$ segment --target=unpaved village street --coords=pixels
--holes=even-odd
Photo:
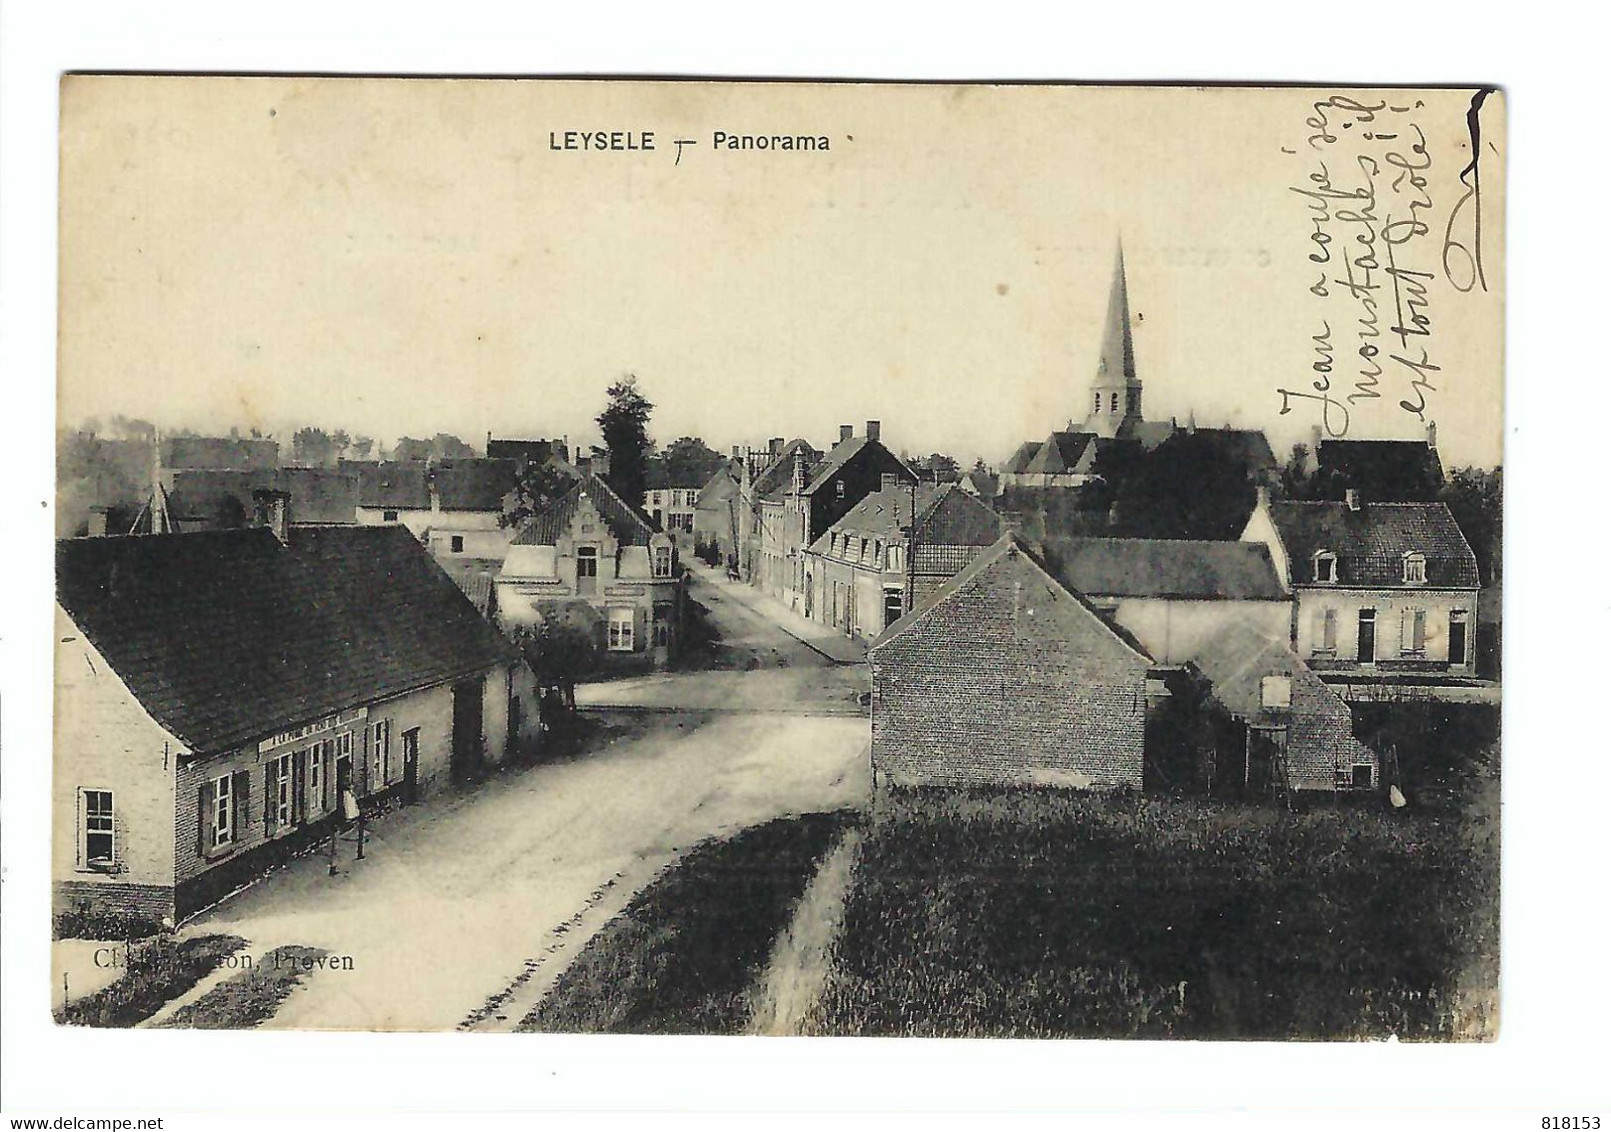
[[[781,630],[748,590],[706,572],[693,579],[689,596],[704,605],[723,639],[716,652],[719,670],[672,673],[578,687],[578,704],[601,724],[599,739],[580,755],[499,776],[474,789],[385,816],[372,827],[364,861],[354,861],[352,844],[341,845],[340,876],[329,878],[323,854],[302,858],[186,925],[183,935],[230,932],[248,939],[256,957],[281,944],[302,944],[352,958],[351,970],[320,970],[306,977],[266,1026],[284,1028],[441,1030],[474,1021],[476,1028],[510,1028],[585,939],[679,854],[702,839],[789,814],[862,805],[867,787],[864,666],[836,662]],[[508,1001],[505,1009],[481,1009],[498,995]]]

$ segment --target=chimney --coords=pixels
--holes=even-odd
[[[793,493],[797,496],[804,492],[805,485],[805,475],[803,459],[803,455],[800,451],[796,450],[793,461],[791,483]]]
[[[108,529],[108,520],[109,508],[103,505],[97,505],[90,508],[88,518],[87,535],[91,537],[106,537]]]
[[[1435,422],[1429,421],[1426,427],[1426,441],[1429,448],[1436,449],[1437,445],[1437,435]]]
[[[768,453],[774,457],[778,455],[782,452],[785,442],[784,438],[780,437],[769,438],[768,445]]]
[[[1345,505],[1350,512],[1357,512],[1361,510],[1362,502],[1360,490],[1356,488],[1347,488],[1345,491]]]
[[[1310,448],[1311,453],[1317,453],[1323,438],[1323,431],[1321,426],[1317,424],[1312,427],[1311,441]]]
[[[1257,488],[1256,497],[1256,510],[1268,510],[1270,499],[1268,486],[1264,484],[1259,484]]]
[[[865,434],[867,441],[880,441],[880,421],[876,420],[867,420]]]
[[[252,493],[255,512],[255,525],[267,527],[283,545],[288,544],[288,535],[290,504],[290,495],[287,491],[272,489],[254,489]]]
[[[853,425],[849,424],[841,424],[839,440],[842,443],[850,439],[853,435]]]

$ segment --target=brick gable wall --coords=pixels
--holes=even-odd
[[[1065,591],[1055,596],[1037,571],[1022,561],[1004,557],[873,652],[873,766],[882,784],[969,784],[1043,782],[1092,787],[1141,786],[1148,663]]]

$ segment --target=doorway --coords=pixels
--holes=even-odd
[[[419,728],[413,728],[402,733],[403,757],[403,785],[402,792],[404,805],[414,805],[418,800],[419,732]]]
[[[590,546],[576,547],[576,591],[578,595],[590,595],[595,593],[597,589],[598,561],[598,548]]]
[[[1361,609],[1358,614],[1358,636],[1357,659],[1358,663],[1365,664],[1373,663],[1375,651],[1376,625],[1376,611],[1372,609]]]
[[[482,725],[483,679],[475,679],[453,685],[453,723],[450,767],[455,780],[462,780],[468,777],[480,763],[483,734]]]

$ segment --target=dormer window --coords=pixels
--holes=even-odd
[[[1424,555],[1417,552],[1408,552],[1403,557],[1403,580],[1405,585],[1418,584],[1424,584],[1426,580],[1426,563]]]
[[[653,565],[653,575],[658,578],[669,578],[672,574],[672,548],[668,545],[659,545],[654,548]]]
[[[1320,550],[1315,553],[1313,559],[1313,579],[1318,584],[1337,584],[1337,558],[1336,554],[1327,550]]]
[[[836,480],[835,487],[836,497],[842,500],[845,496],[845,485],[844,480],[840,479]]]

